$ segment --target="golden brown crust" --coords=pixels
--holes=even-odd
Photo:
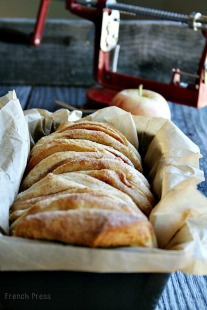
[[[119,142],[124,145],[138,157],[141,162],[141,158],[139,153],[137,150],[120,131],[111,124],[104,122],[89,121],[85,120],[81,120],[74,123],[70,122],[62,123],[55,132],[62,132],[74,129],[82,129],[94,131],[102,132],[111,137],[115,140]],[[139,169],[138,167],[135,168]]]
[[[74,129],[83,129],[100,131],[105,133],[118,141],[123,144],[127,145],[128,143],[127,139],[111,125],[106,123],[102,123],[93,121],[79,121],[75,123],[69,122],[61,123],[59,127],[57,128],[56,132],[63,132]]]
[[[128,165],[116,159],[108,158],[78,158],[80,159],[75,159],[70,161],[70,163],[66,163],[61,165],[53,170],[54,175],[55,174],[60,174],[68,172],[77,171],[92,170],[109,169],[115,171],[121,171],[126,174],[127,179],[128,179],[138,184],[144,188],[147,187],[149,188],[149,184],[147,180],[142,173],[141,173],[137,170],[134,169]]]
[[[155,201],[154,202],[154,197],[151,192],[147,187],[141,186],[135,182],[128,180],[125,174],[121,171],[113,171],[109,169],[102,169],[100,170],[93,170],[85,171],[85,173],[104,182],[105,182],[125,193],[135,202],[137,206],[145,215],[149,216],[149,215],[153,208]]]
[[[49,196],[51,197],[60,193],[67,192],[81,192],[92,189],[104,190],[118,197],[124,201],[130,203],[132,201],[130,197],[121,191],[109,185],[104,182],[84,173],[78,173],[69,173],[57,175],[50,173],[40,181],[36,183],[28,189],[18,195],[11,209],[11,210],[15,210],[19,209],[19,205],[25,203],[23,202],[29,201],[33,199],[39,199],[39,197],[43,198]]]
[[[136,206],[133,202],[125,202],[118,197],[101,190],[87,189],[88,188],[77,191],[73,191],[72,193],[66,193],[66,192],[50,197],[44,197],[44,199],[33,201],[28,209],[20,210],[11,213],[10,221],[13,222],[11,226],[11,230],[15,229],[16,225],[26,218],[25,217],[29,215],[47,211],[51,211],[77,209],[81,210],[90,208],[91,209],[100,209],[116,211],[126,213],[136,214],[143,218],[144,216],[142,213]]]
[[[27,174],[23,180],[21,185],[21,189],[24,190],[28,188],[35,183],[41,179],[49,173],[54,171],[58,167],[67,163],[70,164],[71,161],[79,158],[88,158],[86,159],[95,158],[114,158],[116,157],[112,154],[108,152],[81,152],[68,151],[64,152],[58,152],[51,155],[47,157],[41,161]]]
[[[33,147],[33,148],[30,155],[30,159],[26,169],[26,173],[27,173],[33,169],[40,161],[53,154],[59,152],[73,151],[78,152],[94,152],[99,151],[90,145],[90,143],[88,143],[89,145],[81,143],[76,143],[78,142],[74,139],[55,139],[53,140],[46,142],[48,143],[38,145]]]
[[[46,212],[39,213],[29,216],[17,226],[13,233],[14,236],[47,240],[55,240],[65,243],[81,245],[93,247],[109,247],[130,246],[128,245],[147,247],[156,247],[156,243],[154,233],[150,222],[135,215],[106,210],[87,209],[85,210],[77,210]]]
[[[28,174],[34,167],[36,165],[42,160],[51,155],[57,152],[69,151],[84,152],[100,152],[104,154],[111,153],[115,156],[119,158],[133,167],[133,163],[122,153],[109,146],[88,140],[80,139],[53,139],[43,144],[35,145],[32,150],[30,156],[30,157],[25,173]]]
[[[110,124],[86,121],[80,121],[75,123],[67,122],[60,125],[57,131],[39,140],[32,150],[30,158],[21,187],[24,191],[18,195],[10,211],[10,227],[12,235],[22,237],[59,241],[65,243],[95,247],[141,246],[148,247],[156,247],[156,237],[152,226],[147,217],[153,208],[154,198],[150,190],[150,185],[142,173],[141,158],[134,146],[115,128]]]
[[[94,195],[94,197],[99,197],[103,200],[103,197],[108,197],[113,198],[115,202],[117,201],[125,203],[126,205],[136,212],[139,210],[136,205],[133,201],[129,196],[114,188],[109,185],[105,187],[103,186],[99,186],[99,183],[97,183],[97,186],[86,187],[84,186],[79,187],[77,183],[77,186],[68,187],[68,189],[63,191],[51,194],[47,192],[44,196],[42,192],[40,193],[43,195],[38,196],[36,190],[34,196],[35,197],[22,200],[19,200],[15,201],[10,211],[11,214],[16,211],[29,209],[40,202],[57,200],[58,199],[62,197],[67,197],[68,195],[81,194],[87,194]],[[95,178],[93,178],[89,177],[91,180]],[[100,203],[102,204],[102,200]]]
[[[55,175],[49,172],[46,176],[39,181],[32,185],[31,187],[24,191],[20,192],[17,196],[15,200],[15,204],[21,201],[23,201],[27,199],[35,198],[41,196],[53,194],[67,190],[69,188],[77,188],[78,186],[82,188],[84,186],[80,184],[78,184],[74,181],[69,180],[62,177],[62,175]]]
[[[88,140],[112,147],[122,153],[127,157],[128,157],[135,167],[137,170],[142,171],[141,157],[140,156],[137,150],[130,144],[126,145],[117,140],[108,134],[102,131],[91,130],[85,129],[80,129],[76,128],[78,129],[71,129],[66,131],[53,133],[50,135],[39,140],[38,144],[37,145],[48,142],[49,141],[55,139],[81,139]]]

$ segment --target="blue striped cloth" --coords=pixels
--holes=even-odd
[[[170,277],[156,308],[156,310],[207,310],[207,276],[199,276],[187,275],[180,272],[176,272],[170,276]]]

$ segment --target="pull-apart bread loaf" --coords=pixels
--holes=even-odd
[[[148,219],[154,204],[154,198],[148,182],[143,173],[140,155],[137,150],[126,138],[123,134],[110,124],[91,121],[80,121],[75,123],[71,122],[62,123],[55,132],[40,139],[31,151],[30,157],[21,186],[21,190],[16,199],[10,211],[10,229],[12,235],[22,237],[57,241],[70,244],[94,247],[108,247],[131,246],[156,247],[156,237],[152,226]]]

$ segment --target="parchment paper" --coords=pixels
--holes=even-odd
[[[145,170],[152,185],[153,190],[160,200],[153,210],[150,216],[150,220],[154,225],[159,245],[159,249],[147,249],[135,247],[111,249],[93,249],[43,241],[30,240],[2,235],[0,239],[0,270],[66,270],[100,272],[173,272],[179,270],[187,273],[203,275],[207,274],[207,198],[197,190],[197,184],[204,180],[203,173],[199,168],[200,149],[181,132],[172,122],[162,119],[137,116],[133,117],[128,113],[116,107],[109,107],[96,112],[86,118],[101,121],[106,121],[115,125],[123,132],[134,145],[138,146],[143,159]],[[49,133],[55,129],[61,121],[72,118],[73,122],[81,118],[79,111],[71,113],[64,109],[53,113],[43,110],[28,110],[23,113],[20,108],[17,118],[21,117],[23,122],[28,121],[32,143],[45,134]],[[8,98],[5,106],[8,111],[8,116],[18,103]],[[28,157],[28,134],[26,141],[22,132],[22,142],[24,146],[24,158]],[[17,164],[20,170],[19,181],[25,167],[25,159],[23,164]],[[10,130],[8,126],[6,136],[1,135],[1,140],[10,139]],[[10,176],[11,178],[17,166],[11,161],[11,165]],[[8,205],[6,206],[1,196],[1,209],[7,209],[8,215]],[[13,199],[7,200],[11,203],[17,193],[17,186],[12,195]],[[6,187],[6,194],[10,197],[10,189]],[[5,228],[5,219],[3,228]]]
[[[0,231],[8,232],[8,223],[9,209],[14,200],[14,199],[18,192],[21,179],[27,162],[28,154],[30,147],[30,143],[28,127],[19,101],[16,97],[15,92],[9,92],[8,94],[0,99],[0,169]]]

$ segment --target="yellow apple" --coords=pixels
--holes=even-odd
[[[165,98],[161,95],[153,91],[144,89],[141,84],[138,89],[129,89],[123,90],[117,93],[112,99],[110,104],[121,108],[126,111],[130,112],[133,115],[140,115],[154,117],[160,117],[165,118],[171,120],[171,114],[169,106]]]

